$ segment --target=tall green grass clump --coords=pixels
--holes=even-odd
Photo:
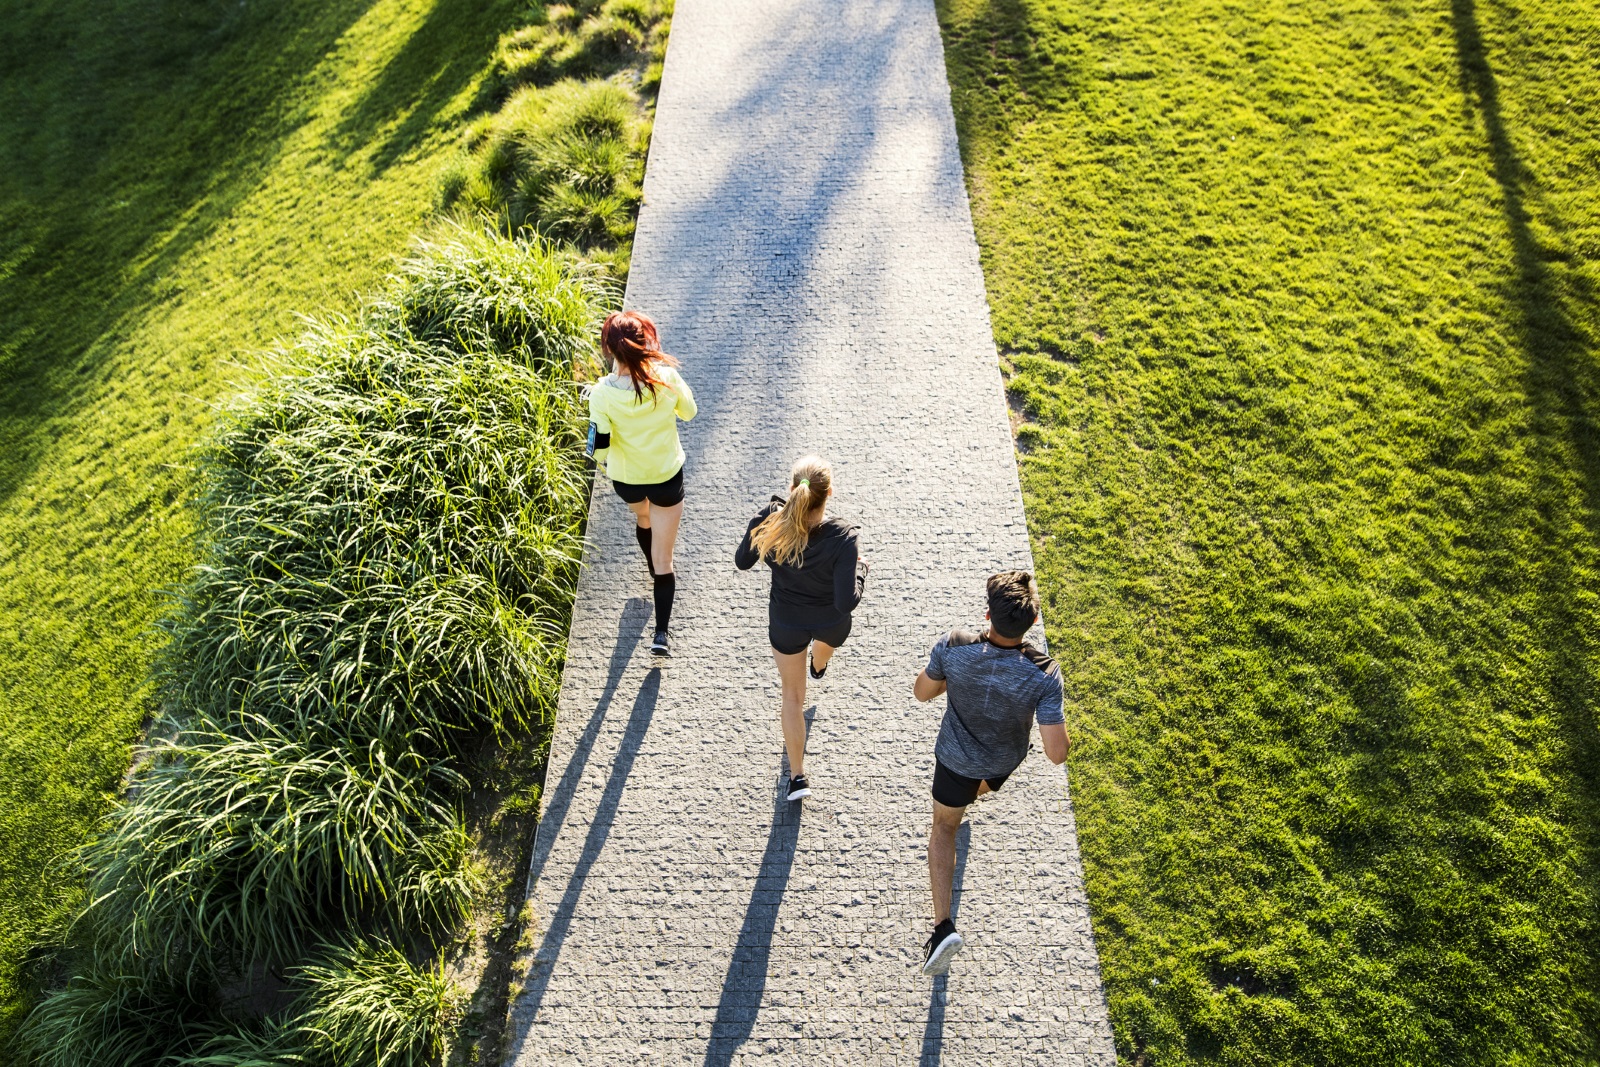
[[[466,916],[474,890],[462,810],[464,743],[543,718],[553,707],[580,550],[587,484],[578,431],[583,422],[575,370],[590,363],[598,316],[613,296],[594,272],[545,242],[446,225],[438,239],[420,242],[384,291],[352,319],[314,319],[257,390],[224,410],[219,431],[200,453],[204,534],[198,567],[176,601],[156,679],[167,714],[122,806],[82,855],[91,901],[81,917],[77,977],[44,1000],[25,1025],[25,1044],[38,1064],[239,1064],[247,1061],[413,1065],[436,1057],[455,998],[430,960]],[[264,1018],[238,1007],[238,990],[261,985],[263,972],[286,976],[296,1007]]]
[[[652,85],[659,81],[659,65],[664,54],[672,5],[670,0],[580,0],[576,3],[548,5],[534,23],[502,38],[495,56],[496,73],[503,92],[524,85],[550,84],[565,78],[605,77],[624,67],[647,63],[644,79]]]
[[[446,170],[440,185],[440,205],[444,210],[499,219],[514,229],[529,229],[579,249],[588,259],[607,265],[618,278],[624,276],[637,212],[650,130],[649,117],[664,55],[671,5],[659,0],[610,0],[544,8],[537,22],[503,38],[495,60],[502,105],[467,128],[461,154]]]
[[[171,703],[219,722],[253,716],[311,731],[335,722],[368,738],[396,730],[437,748],[455,733],[525,723],[551,705],[580,543],[578,519],[588,488],[574,454],[580,425],[573,365],[587,360],[599,289],[546,247],[452,227],[449,239],[419,246],[387,292],[354,321],[310,321],[296,352],[259,392],[223,416],[226,428],[205,451],[203,505],[212,537],[173,621],[162,676]]]
[[[391,944],[357,940],[332,946],[296,974],[305,987],[297,1022],[312,1057],[349,1067],[420,1067],[437,1059],[444,1049],[443,1023],[459,1012],[461,998],[439,966],[419,967]]]
[[[465,867],[469,841],[451,799],[467,785],[458,773],[425,757],[417,739],[401,733],[363,739],[359,725],[321,723],[309,730],[238,719],[227,727],[208,723],[157,747],[157,757],[135,776],[136,798],[113,815],[110,829],[87,849],[93,905],[142,961],[182,978],[240,972],[255,962],[279,969],[292,965],[324,930],[377,926],[393,936],[444,930],[463,917],[471,896]]]

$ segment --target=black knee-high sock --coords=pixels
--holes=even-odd
[[[666,631],[669,625],[675,593],[675,573],[654,576],[654,596],[657,631]]]
[[[643,552],[651,575],[655,576],[652,554],[652,528],[636,526],[636,537]]]

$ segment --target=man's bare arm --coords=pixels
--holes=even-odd
[[[1059,765],[1065,762],[1070,746],[1070,739],[1064,724],[1039,724],[1039,730],[1045,755],[1054,764]]]
[[[924,670],[917,677],[914,684],[914,695],[919,701],[926,702],[946,692],[946,681],[931,679]]]

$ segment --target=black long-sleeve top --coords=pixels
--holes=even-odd
[[[767,560],[772,572],[769,619],[777,625],[803,629],[835,625],[853,612],[863,596],[867,567],[860,560],[856,526],[829,517],[811,531],[803,556],[797,565]],[[752,519],[734,557],[740,570],[749,570],[760,558],[752,543],[752,532],[771,514],[782,507],[783,499],[774,495],[772,502]]]

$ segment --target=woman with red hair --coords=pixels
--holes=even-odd
[[[662,351],[654,322],[641,312],[625,311],[609,314],[601,329],[601,347],[614,364],[613,372],[594,385],[589,392],[590,435],[596,462],[604,461],[614,489],[635,515],[637,537],[654,582],[656,625],[650,652],[661,657],[669,654],[668,629],[675,592],[673,554],[683,507],[683,468],[685,457],[675,422],[692,420],[698,410],[692,392],[677,369],[677,360]]]

